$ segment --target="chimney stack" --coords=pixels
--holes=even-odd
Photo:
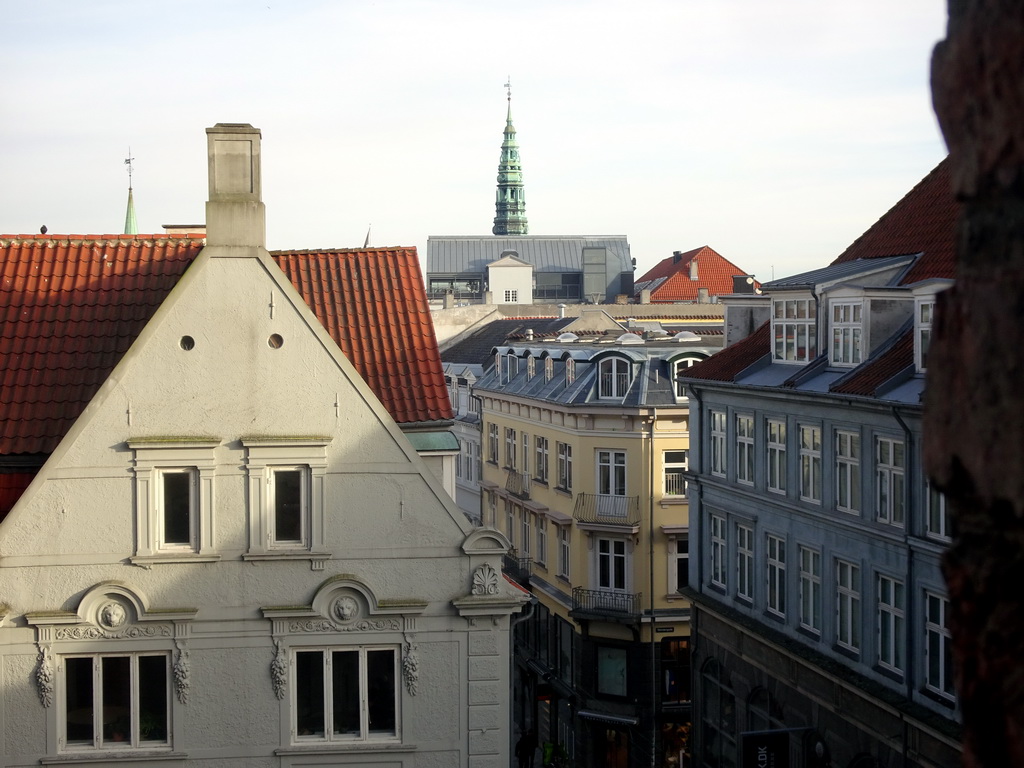
[[[209,197],[206,208],[207,247],[217,248],[213,255],[243,257],[257,255],[253,251],[265,250],[265,208],[261,198],[260,131],[249,124],[218,124],[206,130],[208,139]]]

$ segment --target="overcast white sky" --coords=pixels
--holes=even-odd
[[[161,232],[165,223],[202,223],[207,192],[205,128],[219,122],[248,122],[262,130],[268,245],[272,249],[359,247],[372,223],[371,244],[417,246],[424,261],[428,235],[490,235],[506,101],[503,85],[511,74],[514,120],[520,143],[531,235],[627,235],[640,274],[673,252],[708,245],[762,280],[817,268],[834,258],[942,159],[946,152],[931,107],[928,74],[932,46],[945,34],[945,0],[171,0],[0,0],[0,233],[112,233],[124,231],[128,147],[135,159],[134,190],[140,232]]]

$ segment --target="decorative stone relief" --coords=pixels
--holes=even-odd
[[[103,605],[98,612],[98,621],[99,625],[107,630],[114,630],[126,623],[128,616],[125,607],[118,602],[114,601],[110,601]]]
[[[417,696],[419,673],[419,662],[418,645],[413,642],[411,638],[407,638],[407,642],[402,661],[403,676],[405,684],[410,696]]]
[[[307,620],[290,622],[288,626],[289,632],[344,632],[367,631],[399,631],[401,627],[398,619],[364,619],[344,625],[340,625],[332,621],[311,619]]]
[[[54,676],[52,652],[48,646],[41,646],[38,656],[38,662],[35,676],[39,697],[43,706],[47,708],[51,706],[53,697],[54,683]]]
[[[185,648],[183,644],[177,643],[177,656],[173,668],[176,695],[180,703],[187,704],[190,690],[190,660],[189,651]]]
[[[78,626],[58,628],[54,634],[55,639],[60,640],[126,639],[131,639],[153,637],[171,637],[173,633],[171,627],[167,625],[158,625],[154,626],[129,626],[119,631],[106,630],[100,627],[86,627]]]
[[[490,564],[485,563],[475,570],[473,577],[472,592],[473,595],[494,595],[498,594],[498,590],[499,578],[498,574]]]
[[[336,621],[348,622],[358,618],[360,611],[360,607],[358,601],[353,597],[349,595],[345,595],[336,599],[331,606],[331,614]]]
[[[287,674],[287,654],[281,640],[275,640],[275,656],[271,663],[271,675],[274,691],[277,699],[282,700],[286,694]]]

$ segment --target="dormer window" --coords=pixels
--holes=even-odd
[[[862,302],[832,302],[832,325],[831,330],[832,338],[831,359],[832,365],[853,366],[860,364],[862,360]]]
[[[544,367],[545,381],[550,381],[553,377],[553,358],[547,357],[544,361]]]
[[[772,329],[774,342],[773,351],[773,359],[777,361],[790,362],[808,362],[817,356],[816,307],[816,302],[812,299],[773,300]]]
[[[679,381],[680,377],[685,376],[688,368],[701,361],[704,357],[694,357],[686,356],[678,359],[670,363],[674,385],[676,398],[683,400],[687,399],[686,388],[686,383]]]
[[[631,382],[631,367],[630,362],[622,358],[613,357],[604,359],[599,362],[599,398],[621,398],[625,396]]]
[[[916,307],[915,318],[915,359],[916,369],[920,372],[927,370],[927,360],[930,343],[932,321],[934,310],[934,297],[928,297],[927,299],[919,300]]]
[[[536,361],[534,357],[528,357],[527,360],[527,375],[530,380],[536,375]]]
[[[565,380],[566,386],[571,385],[575,380],[576,373],[575,368],[575,359],[570,358],[565,361]]]
[[[506,375],[505,382],[508,383],[518,374],[518,365],[519,361],[515,354],[510,352],[505,356],[506,362]]]

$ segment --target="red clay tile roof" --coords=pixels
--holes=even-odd
[[[770,321],[767,321],[748,337],[732,344],[686,370],[685,377],[705,380],[726,381],[734,381],[738,375],[752,365],[771,353]]]
[[[191,236],[0,236],[0,454],[49,454],[63,437],[203,246],[203,238]]]
[[[726,259],[708,246],[704,246],[681,254],[677,261],[675,254],[665,259],[635,281],[635,285],[663,278],[663,282],[651,290],[651,303],[668,302],[693,301],[698,300],[698,288],[706,288],[710,296],[734,293],[732,276],[749,274]],[[690,265],[695,259],[697,263],[698,280],[690,280]]]
[[[933,170],[839,256],[832,264],[836,264],[863,258],[874,258],[923,252],[923,256],[911,268],[901,281],[904,286],[928,278],[955,279],[955,255],[956,223],[960,207],[952,192],[948,157]]]
[[[875,396],[879,388],[898,374],[913,366],[914,360],[913,328],[911,327],[904,331],[891,347],[856,369],[849,378],[840,379],[829,389],[833,393],[867,396]]]
[[[80,414],[204,245],[202,235],[0,236],[0,454],[49,455]],[[398,423],[450,420],[452,414],[414,249],[277,254],[277,259],[326,328]]]
[[[302,295],[318,318],[395,420],[401,424],[453,419],[453,415],[421,273],[415,248],[318,251],[276,251],[271,255]]]

